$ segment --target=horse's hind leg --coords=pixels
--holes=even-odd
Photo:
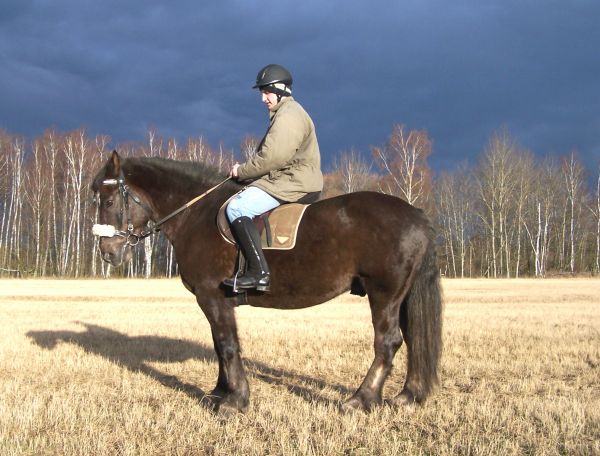
[[[403,340],[399,324],[399,307],[402,300],[385,292],[369,291],[369,301],[371,309],[374,329],[374,345],[375,357],[361,385],[351,398],[342,405],[343,410],[361,409],[368,411],[375,405],[382,403],[382,395],[384,383],[392,368],[394,356],[402,344]]]
[[[407,347],[407,370],[405,384],[400,394],[393,399],[391,403],[401,406],[422,403],[438,383],[438,371],[442,345],[442,298],[439,283],[439,276],[435,259],[435,247],[430,244],[425,255],[424,260],[409,293],[401,306],[400,317],[400,325]]]

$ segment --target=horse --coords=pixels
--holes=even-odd
[[[362,410],[367,412],[384,403],[396,407],[412,406],[423,402],[437,385],[442,345],[441,336],[443,306],[432,225],[423,212],[397,197],[375,192],[358,192],[319,200],[306,208],[293,250],[266,250],[265,254],[272,271],[270,292],[247,291],[246,303],[251,306],[281,309],[301,309],[323,303],[347,292],[368,297],[374,332],[374,358],[363,381],[354,394],[340,405],[342,411]],[[179,213],[162,224],[161,229],[173,246],[182,282],[194,297],[209,322],[219,367],[216,385],[211,393],[216,413],[223,414],[246,412],[250,398],[249,386],[242,362],[234,309],[240,304],[239,296],[220,282],[235,273],[237,248],[225,241],[218,230],[216,216],[221,206],[244,186],[232,180],[215,185],[223,176],[207,165],[152,157],[123,158],[114,150],[110,157],[93,179],[92,188],[99,207],[99,222],[113,227],[116,234],[100,235],[99,247],[103,260],[116,267],[128,261],[147,224],[161,220],[178,208]],[[407,348],[407,366],[404,386],[396,396],[383,402],[383,384],[390,373],[394,356],[405,340]],[[193,205],[186,204],[201,192],[205,196]]]

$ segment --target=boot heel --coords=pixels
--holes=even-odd
[[[257,291],[267,292],[270,291],[270,285],[257,285],[256,288]]]

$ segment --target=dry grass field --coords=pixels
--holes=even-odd
[[[208,324],[191,296],[177,280],[81,280],[0,280],[0,455],[30,455],[379,455],[406,454],[479,455],[514,454],[567,455],[600,454],[600,279],[522,280],[445,280],[444,348],[441,386],[424,406],[411,409],[395,409],[385,405],[371,413],[340,414],[337,406],[357,388],[372,359],[372,332],[367,300],[346,295],[316,308],[297,311],[280,311],[240,307],[237,313],[252,397],[249,412],[225,420],[214,415],[201,400],[216,382],[217,367]],[[388,397],[396,394],[403,385],[405,350],[401,349],[384,393]]]

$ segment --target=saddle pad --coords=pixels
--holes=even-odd
[[[262,249],[269,249],[288,250],[294,248],[296,240],[299,225],[308,204],[290,203],[280,205],[272,211],[254,219],[254,222],[261,236]],[[225,212],[227,205],[236,194],[221,206],[217,216],[217,225],[220,233],[225,240],[232,244],[236,243],[231,231]],[[267,245],[267,235],[265,227],[264,217],[267,217],[270,228],[272,245]]]
[[[272,240],[272,246],[267,246],[266,228],[262,231],[261,237],[263,248],[268,249],[291,249],[295,246],[297,234],[300,222],[305,211],[308,205],[295,203],[287,203],[278,207],[269,213],[268,218],[268,223],[270,227]]]

